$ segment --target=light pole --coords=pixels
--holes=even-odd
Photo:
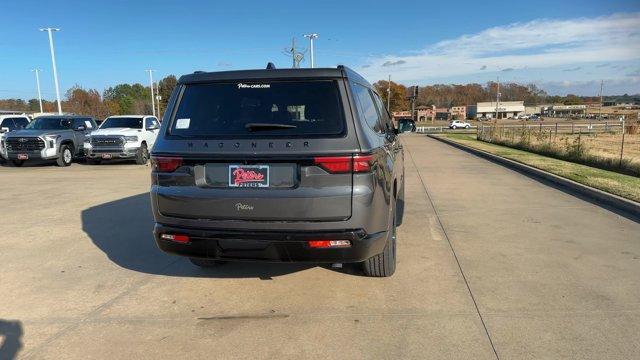
[[[154,117],[156,116],[155,105],[154,93],[154,89],[152,73],[155,70],[149,69],[146,70],[149,74],[150,80],[151,102],[152,100],[152,112]]]
[[[40,31],[45,31],[48,33],[49,41],[51,56],[53,70],[54,80],[56,91],[57,104],[58,110],[58,114],[62,114],[60,95],[58,78],[57,74],[57,70],[55,57],[55,53],[54,49],[52,32],[61,30],[58,28],[41,28]]]
[[[39,77],[39,69],[34,69],[31,71],[35,72],[37,88],[38,97],[39,103],[40,113],[43,113],[43,109],[41,93]]]
[[[310,34],[308,34],[304,35],[304,37],[309,39],[310,41],[310,48],[311,64],[311,68],[314,68],[314,50],[313,41],[318,38],[318,34],[314,33]]]

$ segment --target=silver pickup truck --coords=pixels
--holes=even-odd
[[[8,133],[5,139],[6,155],[14,166],[22,166],[26,161],[39,160],[55,160],[58,166],[69,166],[74,158],[83,156],[84,152],[83,146],[86,136],[97,127],[95,120],[88,116],[68,115],[54,115],[37,117],[22,130],[15,131]]]

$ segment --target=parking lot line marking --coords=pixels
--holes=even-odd
[[[437,209],[434,203],[426,185],[412,155],[411,151],[407,149],[411,162],[417,173],[426,196],[433,210],[439,226],[441,229],[448,243],[468,291],[475,308],[478,316],[481,322],[490,344],[496,358],[496,359],[500,360],[496,349],[485,322],[479,309],[477,303],[461,265],[451,241],[443,224]]]

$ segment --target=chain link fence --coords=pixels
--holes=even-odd
[[[482,124],[477,129],[477,140],[493,143],[540,154],[547,156],[635,176],[640,176],[640,127],[637,122],[630,123],[620,122],[610,123],[606,122],[582,124],[573,123],[505,124]]]

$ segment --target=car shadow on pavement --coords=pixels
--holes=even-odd
[[[152,233],[153,229],[153,220],[150,204],[150,196],[148,192],[91,207],[82,211],[81,218],[83,230],[97,247],[107,255],[109,259],[119,266],[138,272],[170,276],[189,277],[234,278],[259,278],[264,280],[316,267],[312,264],[229,262],[219,267],[208,269],[200,268],[190,263],[187,258],[164,253],[157,247]]]
[[[16,320],[8,320],[0,319],[0,359],[5,359],[9,360],[17,358],[17,354],[23,347],[22,339],[23,331],[21,322]]]

